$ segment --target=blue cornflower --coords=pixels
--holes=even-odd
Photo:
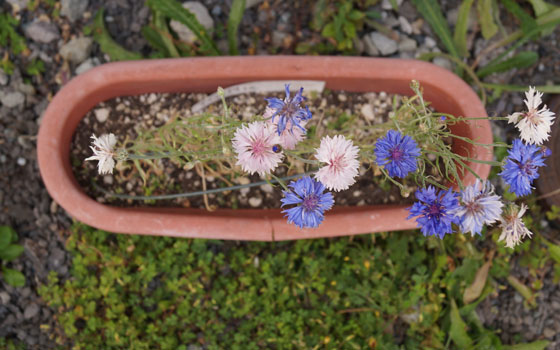
[[[416,197],[419,201],[414,203],[412,207],[408,208],[410,213],[409,218],[417,217],[416,221],[422,232],[425,236],[437,235],[441,240],[447,234],[453,232],[452,227],[452,223],[459,224],[460,220],[455,214],[459,207],[458,194],[449,189],[448,191],[437,191],[434,187],[430,186],[426,189],[421,189],[416,192]]]
[[[513,140],[513,146],[508,152],[508,156],[502,172],[499,174],[502,178],[510,187],[510,192],[514,193],[518,196],[523,196],[531,193],[533,187],[531,185],[534,179],[539,178],[538,167],[545,166],[545,157],[548,152],[542,150],[541,147],[534,145],[528,145],[524,143],[519,139]]]
[[[297,206],[282,211],[288,218],[288,223],[293,223],[301,228],[315,228],[323,221],[324,215],[324,211],[328,210],[333,206],[334,202],[333,196],[330,192],[322,193],[325,189],[324,185],[308,176],[304,176],[296,181],[292,181],[289,186],[292,189],[283,191],[284,196],[281,200],[282,206],[294,204]]]
[[[417,159],[420,155],[420,150],[418,147],[416,142],[410,137],[394,130],[389,130],[385,137],[378,139],[375,145],[376,165],[383,166],[388,172],[389,176],[404,178],[411,172],[417,171]]]
[[[289,84],[285,85],[286,96],[284,100],[276,98],[269,98],[265,99],[268,103],[267,107],[273,110],[274,112],[271,116],[271,121],[274,122],[274,118],[278,117],[279,119],[277,123],[278,127],[277,131],[279,136],[288,127],[293,134],[293,127],[295,126],[305,133],[306,129],[299,123],[309,120],[312,116],[308,107],[306,105],[304,108],[300,107],[301,103],[306,100],[302,95],[303,87],[291,98],[290,95]]]

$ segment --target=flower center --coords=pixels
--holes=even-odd
[[[427,214],[438,217],[441,213],[441,206],[437,203],[433,203],[435,204],[431,204],[429,208],[429,213]]]
[[[537,125],[541,122],[541,120],[536,112],[537,111],[530,110],[524,114],[525,118],[532,124],[536,126]]]
[[[474,202],[466,203],[465,202],[465,206],[468,211],[473,214],[474,214],[478,213],[482,211],[482,207],[479,203],[472,201]]]
[[[537,167],[533,166],[531,162],[527,162],[525,163],[520,163],[519,166],[520,170],[525,174],[530,177],[534,175],[536,168]]]
[[[255,140],[251,146],[251,151],[253,156],[260,156],[265,153],[266,149],[266,147],[265,143],[261,140]]]
[[[391,150],[391,156],[392,160],[397,161],[401,160],[402,157],[404,153],[399,147],[396,147]]]
[[[303,198],[302,205],[305,211],[315,211],[317,208],[319,203],[319,199],[316,195],[312,194]]]

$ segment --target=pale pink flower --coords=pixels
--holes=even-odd
[[[296,145],[305,138],[306,133],[302,129],[297,126],[293,126],[289,119],[284,130],[279,136],[279,145],[284,149],[291,150],[295,149]],[[267,107],[263,116],[267,121],[277,129],[280,118],[278,118],[273,122],[271,118],[275,110],[271,108]],[[304,128],[307,123],[307,120],[303,120],[299,122],[300,126]]]
[[[86,161],[93,160],[98,160],[98,174],[112,174],[115,163],[114,159],[115,153],[113,149],[117,141],[113,133],[101,135],[98,139],[95,135],[90,136],[93,140],[93,146],[90,146],[94,153],[92,157],[87,158]]]
[[[357,159],[359,151],[358,147],[353,145],[352,141],[346,139],[341,135],[337,135],[332,138],[327,136],[323,138],[315,156],[318,160],[326,164],[315,174],[315,178],[327,187],[328,189],[338,191],[347,189],[355,182],[355,178],[358,174],[359,162]]]
[[[514,113],[506,118],[508,118],[508,123],[514,123],[520,132],[521,139],[528,144],[532,144],[541,145],[544,141],[548,140],[554,118],[554,113],[549,110],[545,104],[540,110],[539,107],[542,102],[542,93],[536,91],[534,87],[530,87],[529,90],[525,94],[526,98],[524,101],[527,107],[527,112]]]
[[[263,176],[275,169],[282,160],[283,154],[281,151],[277,153],[275,151],[279,142],[274,126],[265,122],[255,122],[242,126],[236,130],[232,143],[238,159],[236,164],[241,166],[243,170],[251,174],[256,173]]]
[[[522,241],[520,240],[526,236],[531,238],[532,234],[526,227],[522,220],[522,217],[527,209],[526,204],[521,204],[520,208],[513,204],[509,204],[504,211],[501,221],[501,226],[502,232],[498,240],[499,241],[505,241],[506,247],[513,248]]]

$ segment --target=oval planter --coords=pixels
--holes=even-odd
[[[446,70],[426,62],[410,60],[351,57],[265,56],[255,57],[188,58],[110,63],[93,69],[73,79],[58,92],[44,114],[38,137],[38,160],[41,174],[48,192],[72,217],[89,225],[112,232],[198,238],[269,241],[327,237],[385,231],[413,229],[416,225],[415,220],[406,220],[408,213],[404,205],[353,207],[336,207],[329,211],[323,223],[317,229],[301,229],[287,223],[279,209],[253,210],[221,209],[211,213],[201,209],[165,208],[122,208],[102,204],[87,196],[74,178],[70,163],[70,143],[77,125],[87,112],[99,102],[119,96],[158,92],[215,92],[218,86],[224,87],[245,82],[264,80],[323,80],[328,89],[357,92],[380,91],[408,96],[412,92],[409,87],[411,80],[418,80],[423,87],[425,99],[438,111],[466,117],[487,117],[486,112],[475,92],[457,76]],[[488,120],[478,120],[468,123],[462,123],[452,127],[453,133],[485,143],[493,142]],[[456,140],[453,145],[454,152],[483,160],[492,160],[492,150]],[[483,178],[487,177],[490,167],[479,163],[468,163]],[[468,172],[462,180],[466,183],[473,183],[474,176]]]

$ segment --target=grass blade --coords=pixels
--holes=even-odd
[[[230,55],[239,55],[237,38],[238,28],[243,16],[245,8],[245,0],[233,0],[229,15],[227,27],[227,31],[229,47],[229,51]]]
[[[103,19],[103,9],[100,9],[97,13],[94,19],[93,28],[93,34],[95,41],[99,44],[101,51],[109,55],[112,61],[135,60],[142,59],[142,55],[138,53],[127,50],[121,46],[113,40],[108,32],[105,27]]]
[[[188,27],[197,37],[201,41],[202,45],[201,49],[212,55],[221,55],[214,41],[208,35],[205,28],[199,23],[194,14],[183,7],[180,3],[175,0],[148,0],[148,5],[152,8],[160,12],[165,16],[180,22]]]
[[[467,57],[468,53],[466,41],[468,25],[468,20],[470,11],[474,0],[466,0],[460,5],[457,21],[455,28],[454,35],[454,42],[459,54],[463,57]]]
[[[491,74],[495,73],[504,72],[516,68],[526,68],[531,66],[537,63],[539,56],[536,52],[529,51],[525,51],[518,54],[506,60],[492,64],[489,64],[478,70],[476,74],[479,78],[483,78]]]
[[[473,345],[473,341],[469,336],[467,332],[467,326],[461,317],[455,301],[453,298],[451,302],[450,321],[451,319],[450,333],[450,337],[459,349],[470,349]]]
[[[417,9],[428,22],[434,31],[442,41],[448,52],[453,56],[458,58],[459,55],[446,20],[437,1],[435,0],[413,0],[413,3]]]
[[[502,346],[501,350],[545,350],[550,343],[549,341],[545,340],[540,340],[529,343],[518,344],[512,345],[506,345]]]

